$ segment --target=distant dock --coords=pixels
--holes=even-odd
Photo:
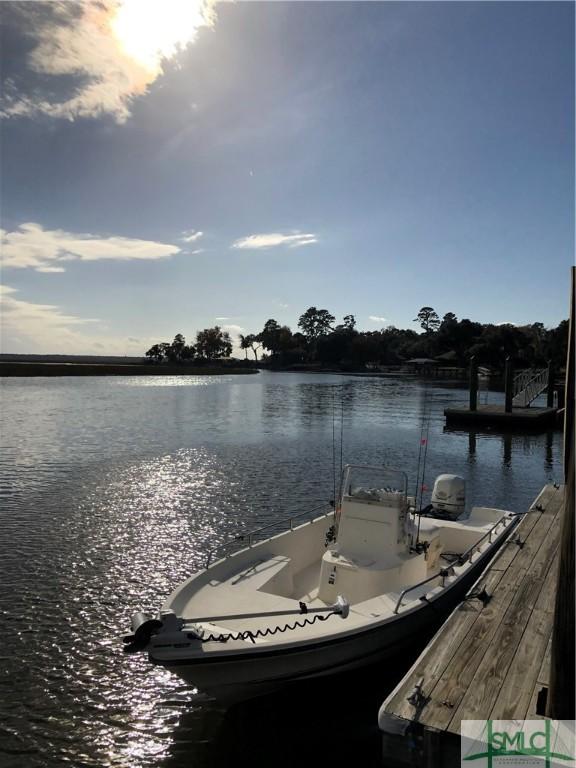
[[[506,359],[504,378],[505,391],[503,404],[479,405],[478,400],[478,365],[472,356],[469,370],[470,386],[468,407],[463,406],[446,408],[444,412],[447,426],[495,427],[512,431],[518,430],[541,431],[554,428],[558,421],[558,415],[564,411],[554,407],[555,378],[551,361],[545,369],[538,370],[530,369],[520,372],[515,378],[511,358]],[[546,407],[537,407],[530,405],[545,391],[547,396]]]
[[[547,485],[472,590],[476,594],[484,588],[490,599],[485,603],[478,599],[465,599],[448,619],[404,678],[383,703],[378,716],[383,740],[383,764],[388,768],[422,768],[433,765],[448,768],[460,766],[460,738],[461,720],[496,719],[534,720],[544,717],[550,677],[550,660],[564,487]]]
[[[478,405],[475,410],[465,407],[451,407],[444,410],[447,426],[465,425],[470,426],[487,426],[515,430],[540,431],[554,428],[558,423],[559,409],[544,407],[512,407],[510,411],[506,411],[504,405]]]

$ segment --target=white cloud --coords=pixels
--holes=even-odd
[[[10,342],[13,336],[33,349],[43,347],[43,341],[48,343],[53,340],[55,344],[54,351],[64,350],[71,340],[77,335],[76,328],[87,324],[100,322],[95,319],[80,318],[63,312],[59,307],[52,305],[31,303],[19,299],[14,296],[16,289],[3,285],[0,293],[1,297],[3,349],[10,351]]]
[[[217,316],[219,317],[215,317],[215,320],[221,322],[229,320],[230,318],[226,316]]]
[[[14,353],[67,354],[141,355],[158,339],[146,338],[120,337],[102,333],[100,320],[93,318],[84,318],[68,314],[59,307],[54,305],[32,303],[15,297],[17,289],[4,285],[0,285],[0,303],[2,318],[2,351]]]
[[[11,233],[0,229],[2,249],[2,262],[4,267],[21,268],[32,268],[42,272],[64,272],[64,262],[77,260],[92,261],[107,259],[122,260],[153,260],[167,258],[182,251],[178,246],[151,241],[121,237],[99,237],[89,234],[75,234],[61,230],[44,230],[41,225],[34,223],[25,223]]]
[[[231,336],[237,336],[244,331],[242,326],[235,324],[227,324],[222,326],[222,329],[229,332]]]
[[[387,317],[377,316],[372,315],[368,317],[370,321],[379,323],[383,323],[387,321]]]
[[[284,245],[293,248],[313,244],[318,242],[316,235],[309,233],[301,233],[297,232],[292,234],[273,233],[261,234],[255,234],[235,240],[231,247],[238,249],[265,249]]]
[[[22,86],[22,81],[10,80],[7,84],[2,114],[7,117],[21,117],[42,114],[55,118],[74,119],[78,117],[91,118],[106,114],[112,115],[118,123],[124,123],[130,114],[130,105],[133,99],[146,93],[151,84],[162,74],[165,62],[175,56],[195,39],[199,28],[214,25],[216,0],[100,0],[96,1],[77,2],[26,3],[15,7],[20,11],[23,31],[36,42],[28,57],[28,68],[34,73],[51,76],[56,87],[68,86],[71,76],[77,80],[75,89],[60,98],[47,96]]]
[[[226,324],[221,326],[223,331],[227,331],[230,335],[233,347],[233,355],[236,356],[236,355],[243,356],[244,354],[240,347],[240,342],[239,335],[244,333],[244,329],[242,326],[235,324]]]
[[[190,230],[182,233],[183,237],[181,239],[183,242],[190,243],[195,241],[199,239],[203,236],[203,232],[201,231]]]

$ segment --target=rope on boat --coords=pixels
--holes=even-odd
[[[250,640],[255,643],[256,638],[271,636],[298,628],[303,628],[307,625],[312,625],[319,621],[325,621],[335,615],[339,615],[339,612],[334,611],[326,615],[317,614],[311,618],[306,618],[301,621],[296,620],[295,622],[271,628],[259,629],[254,631],[250,630],[241,631],[236,633],[214,634],[205,635],[205,630],[198,628],[195,632],[202,643],[211,642],[220,642],[224,643],[230,640]]]

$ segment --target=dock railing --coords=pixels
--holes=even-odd
[[[512,402],[515,407],[526,407],[548,388],[549,371],[548,367],[540,370],[534,369],[530,369],[523,371],[516,375],[514,379],[513,398]]]
[[[326,517],[335,510],[330,503],[325,502],[315,507],[280,520],[272,522],[255,530],[240,534],[209,551],[206,557],[205,568],[209,568],[212,563],[237,551],[251,547],[255,544],[271,539],[275,536],[292,530],[296,527],[310,523],[320,517]],[[312,514],[316,516],[301,522],[302,518],[310,518]],[[269,534],[261,538],[262,533]],[[295,526],[295,520],[299,522]]]

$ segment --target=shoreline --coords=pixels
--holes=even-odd
[[[0,377],[42,377],[65,376],[184,376],[246,375],[259,373],[256,368],[247,368],[231,366],[187,366],[139,364],[83,363],[21,362],[2,362],[0,364]]]

